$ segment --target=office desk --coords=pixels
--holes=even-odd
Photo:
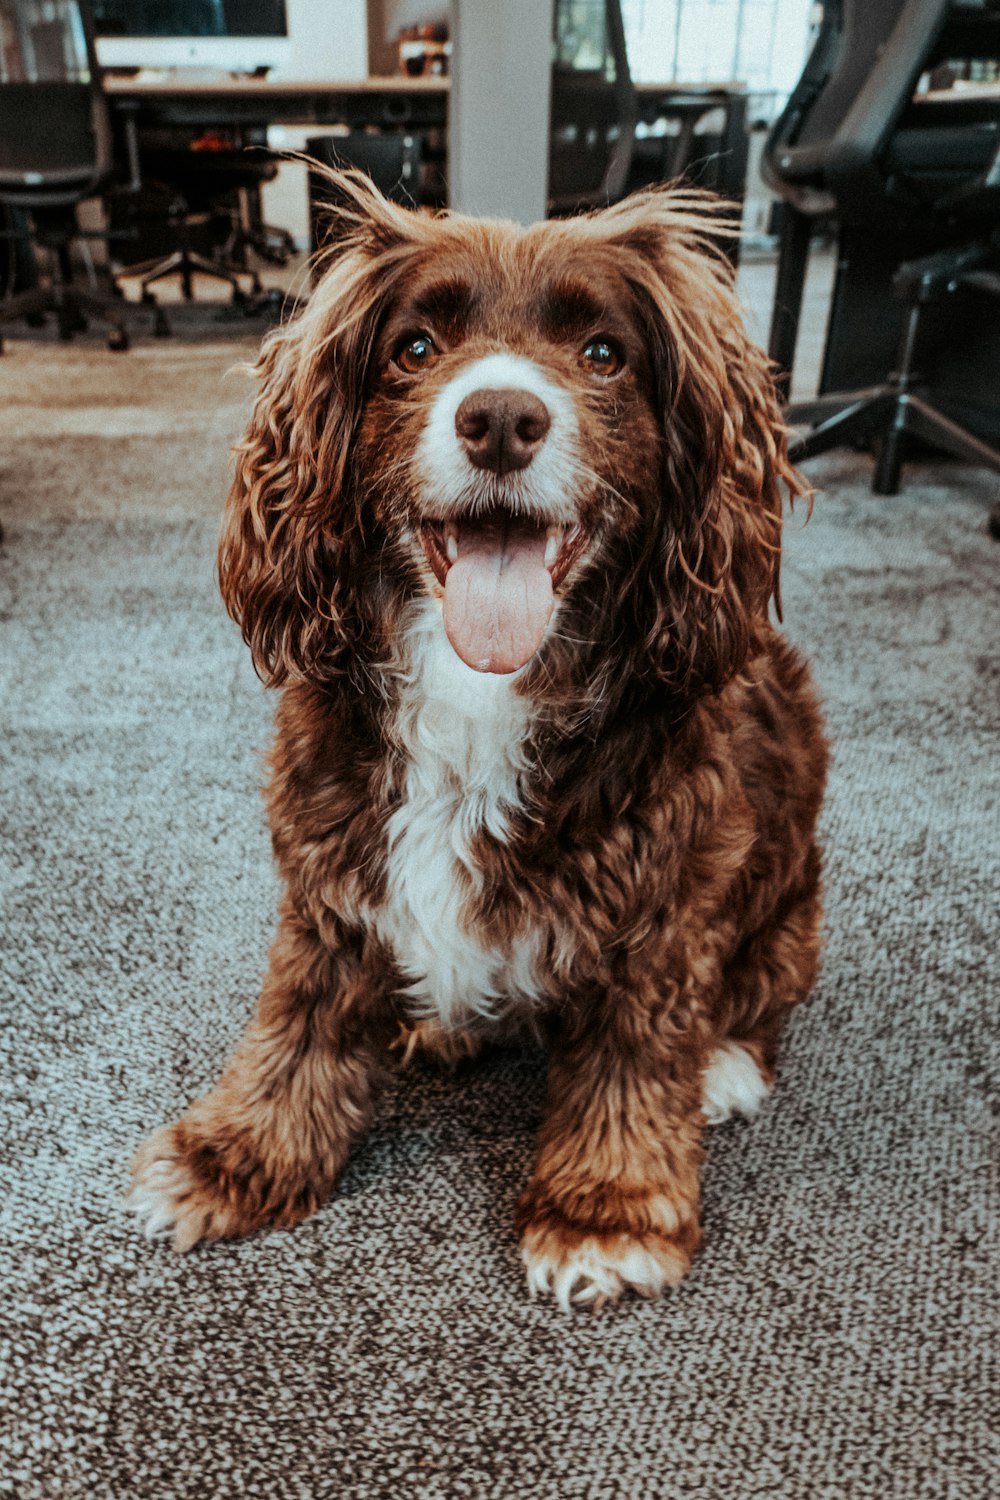
[[[412,79],[392,77],[337,82],[300,80],[286,81],[255,78],[230,78],[198,79],[187,77],[160,80],[110,73],[105,78],[105,91],[117,108],[136,113],[141,124],[208,129],[219,127],[260,127],[272,124],[344,124],[357,129],[369,124],[389,128],[444,126],[447,120],[448,80],[442,78]]]
[[[150,144],[217,131],[236,138],[234,144],[264,145],[269,125],[345,126],[352,130],[372,126],[387,130],[445,130],[449,89],[448,79],[369,78],[355,81],[273,80],[269,78],[200,77],[187,75],[159,78],[109,73],[104,78],[105,93],[122,124],[123,147],[133,184],[142,181],[140,132],[145,152]],[[443,163],[444,140],[437,149]]]
[[[972,81],[960,79],[947,88],[926,91],[914,96],[914,104],[960,104],[966,101],[977,102],[984,102],[1000,105],[1000,83],[993,81]]]
[[[110,73],[105,76],[105,91],[117,106],[137,109],[143,122],[200,127],[275,124],[344,124],[356,129],[371,124],[388,128],[445,126],[450,85],[448,78],[371,77],[355,81],[326,81],[183,77],[156,79]],[[639,120],[648,125],[686,109],[697,110],[700,116],[717,107],[727,112],[727,131],[742,130],[746,109],[746,91],[742,85],[728,82],[693,85],[669,81],[636,85]]]
[[[661,121],[678,121],[677,134],[660,136],[650,133],[637,139],[634,166],[630,187],[640,186],[651,180],[669,180],[683,175],[697,164],[697,182],[739,202],[745,193],[748,146],[746,123],[748,97],[745,85],[730,81],[692,85],[679,82],[637,84],[636,89],[639,126],[654,127]],[[723,114],[723,127],[717,134],[702,138],[712,146],[700,159],[697,155],[697,126],[717,110]],[[642,157],[648,157],[648,170],[642,172]]]
[[[745,121],[748,95],[745,85],[736,81],[721,81],[693,84],[680,81],[639,83],[635,85],[639,122],[653,126],[659,119],[675,117],[679,108],[694,108],[705,114],[714,109],[722,109],[728,115],[731,111],[740,122]]]
[[[450,85],[447,78],[372,77],[355,81],[274,80],[267,78],[197,77],[151,78],[110,73],[105,76],[105,90],[117,112],[122,116],[134,175],[138,172],[138,130],[263,131],[269,125],[345,126],[352,130],[373,127],[389,130],[443,130],[447,124]],[[648,128],[665,119],[680,121],[680,132],[639,142],[639,155],[647,144],[651,147],[646,173],[637,175],[631,186],[681,175],[692,159],[697,124],[716,109],[723,113],[723,128],[706,154],[711,160],[699,170],[699,181],[733,199],[741,198],[745,187],[747,94],[744,86],[733,82],[713,82],[695,85],[672,81],[636,85],[638,120]]]

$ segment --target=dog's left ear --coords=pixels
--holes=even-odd
[[[319,280],[304,311],[266,338],[256,367],[260,388],[245,436],[239,445],[219,546],[218,573],[224,601],[251,648],[257,672],[272,686],[291,678],[326,679],[340,672],[361,629],[355,594],[362,516],[351,470],[352,441],[358,425],[382,309],[419,238],[418,216],[387,202],[361,174],[325,172],[336,193],[330,212],[330,244],[318,260]]]
[[[608,212],[607,229],[632,251],[630,279],[646,320],[655,402],[663,430],[661,508],[647,532],[633,599],[635,625],[645,643],[652,673],[681,696],[722,687],[745,663],[772,597],[780,619],[779,576],[784,485],[792,498],[808,489],[788,460],[786,431],[769,360],[747,337],[735,296],[733,266],[710,237],[719,202],[707,194],[674,190],[645,193]]]

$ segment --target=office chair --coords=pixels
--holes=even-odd
[[[108,323],[107,345],[113,350],[126,350],[129,341],[122,315],[127,305],[117,292],[80,287],[73,278],[71,244],[85,235],[77,223],[76,210],[80,202],[110,189],[114,175],[111,129],[97,63],[89,10],[80,0],[54,0],[43,7],[32,0],[7,0],[0,15],[0,205],[26,215],[27,230],[34,244],[48,252],[50,280],[7,296],[0,304],[0,324],[23,319],[37,323],[48,313],[56,313],[60,338],[68,340],[92,318]],[[156,331],[166,331],[161,317]],[[108,237],[98,230],[91,237]]]
[[[898,492],[908,435],[1000,474],[1000,453],[916,393],[921,381],[916,367],[921,329],[927,309],[963,293],[1000,295],[1000,111],[974,110],[930,118],[911,102],[919,77],[951,46],[984,46],[991,5],[1000,20],[993,0],[827,0],[823,23],[800,82],[769,135],[764,154],[764,177],[786,200],[769,352],[783,369],[786,390],[793,356],[812,219],[833,212],[842,225],[859,226],[871,237],[906,238],[920,251],[933,242],[933,252],[900,261],[891,286],[903,306],[894,368],[880,385],[830,394],[787,408],[789,425],[808,424],[813,429],[789,445],[793,461],[800,462],[839,445],[874,443],[878,452],[872,487],[879,495]]]
[[[246,306],[263,294],[259,273],[247,262],[248,249],[277,264],[285,264],[294,251],[294,242],[287,232],[264,224],[259,211],[259,187],[277,174],[278,167],[271,158],[210,137],[207,143],[181,147],[141,142],[141,165],[144,184],[160,191],[168,205],[165,227],[175,247],[170,253],[125,266],[125,275],[139,279],[143,301],[152,300],[151,286],[167,278],[178,275],[185,302],[194,299],[193,277],[197,274],[229,285],[234,304]],[[218,243],[218,254],[204,254],[195,246],[213,235]]]
[[[286,228],[265,222],[262,211],[261,188],[264,182],[273,180],[278,174],[278,165],[270,156],[256,161],[244,151],[240,164],[243,169],[242,177],[237,176],[230,209],[231,228],[221,252],[223,261],[246,268],[248,252],[273,265],[286,266],[296,252],[295,239]]]
[[[638,111],[635,89],[630,75],[620,0],[594,0],[586,11],[570,0],[557,0],[554,17],[556,33],[551,93],[548,210],[552,217],[613,203],[625,194],[632,160]]]

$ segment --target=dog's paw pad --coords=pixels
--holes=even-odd
[[[688,1257],[665,1242],[654,1250],[624,1234],[585,1236],[573,1245],[560,1244],[559,1238],[550,1232],[533,1233],[529,1230],[522,1244],[522,1258],[526,1267],[529,1290],[532,1296],[553,1296],[566,1313],[575,1307],[595,1310],[616,1299],[628,1288],[646,1298],[656,1298],[667,1286],[676,1286],[687,1270]]]
[[[735,1042],[726,1042],[713,1051],[703,1076],[702,1112],[708,1124],[722,1123],[737,1113],[751,1118],[757,1113],[770,1091],[770,1084],[763,1074],[757,1060],[748,1048]]]

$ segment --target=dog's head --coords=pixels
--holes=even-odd
[[[321,278],[304,312],[268,337],[260,358],[261,389],[238,458],[220,550],[222,592],[266,680],[326,679],[345,670],[353,652],[385,657],[408,604],[423,595],[440,601],[441,625],[459,656],[475,670],[502,673],[536,668],[551,683],[567,670],[579,680],[615,651],[616,671],[663,684],[679,696],[718,687],[741,667],[778,584],[783,480],[798,493],[767,359],[746,337],[733,296],[731,267],[708,238],[715,206],[705,196],[677,190],[647,192],[599,213],[529,228],[452,216],[432,218],[389,204],[358,174],[337,176],[342,203]]]

